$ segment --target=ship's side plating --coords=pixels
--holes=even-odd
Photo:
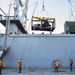
[[[36,34],[30,34],[32,35],[26,34],[22,34],[24,35],[14,35],[14,36],[12,35],[8,36],[7,40],[8,39],[7,43],[8,41],[7,45],[10,45],[10,49],[6,56],[5,56],[3,60],[4,64],[4,67],[13,68],[17,68],[17,63],[18,59],[22,59],[22,64],[23,68],[30,68],[28,67],[35,68],[53,68],[54,66],[54,61],[58,59],[61,63],[60,67],[63,68],[69,68],[69,58],[73,59],[74,63],[75,61],[75,45],[74,47],[75,43],[75,35],[69,34],[71,35],[67,34],[69,35],[65,34],[59,35],[49,34],[51,35],[47,34],[49,35],[45,34],[47,35],[43,34],[38,35]],[[0,36],[0,44],[3,44],[3,38],[5,37]],[[75,64],[74,65],[75,67]]]

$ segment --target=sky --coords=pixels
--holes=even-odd
[[[39,16],[37,15],[41,16],[42,15],[47,16],[51,18],[55,18],[56,20],[56,28],[53,33],[56,34],[58,34],[64,32],[64,25],[65,21],[71,20],[72,18],[70,11],[71,13],[71,7],[69,1],[69,0],[34,0],[29,0],[29,6],[28,11],[29,9],[28,13],[29,15],[28,16],[28,20],[30,18],[30,14],[31,16],[34,10],[35,6],[36,5],[31,5],[35,3],[34,2],[38,1],[38,6],[37,4],[36,10],[34,15],[36,15]],[[14,0],[0,0],[0,6],[4,11],[4,12],[8,13],[9,6],[8,6],[11,2],[12,4]],[[4,32],[5,28],[1,25],[0,26],[0,32]],[[70,0],[71,1],[72,3],[73,9],[75,6],[75,1],[74,0]],[[13,10],[13,6],[11,9],[10,15],[13,15],[13,12],[12,14]],[[48,13],[46,13],[43,11],[42,10],[43,8],[42,7],[43,3],[45,7],[44,6],[44,10]],[[21,0],[22,2],[23,4],[25,0]],[[73,14],[74,16],[75,14],[75,13]],[[1,15],[1,10],[0,13]]]

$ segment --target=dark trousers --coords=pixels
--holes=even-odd
[[[0,66],[0,75],[2,71],[2,66]]]
[[[58,67],[55,67],[55,71],[58,71]]]
[[[22,68],[20,66],[19,69],[19,73],[21,73]]]
[[[72,71],[72,65],[70,65],[70,71]]]

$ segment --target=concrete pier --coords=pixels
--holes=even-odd
[[[2,75],[14,75],[12,74],[17,75],[75,75],[75,69],[72,70],[74,71],[70,71],[70,69],[59,69],[59,71],[57,72],[54,71],[54,69],[22,69],[22,73],[18,73],[18,69],[3,69],[2,71]]]

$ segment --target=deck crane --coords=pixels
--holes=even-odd
[[[25,28],[27,20],[27,16],[28,4],[29,0],[25,0],[25,2],[23,12],[21,16],[21,21],[23,25],[24,16],[25,17],[24,26]],[[20,1],[22,0],[19,0],[21,6],[23,6],[22,2]]]
[[[8,33],[9,31],[8,31],[8,25],[10,25],[11,22],[15,20],[16,21],[16,23],[19,22],[17,25],[19,29],[19,27],[22,32],[26,33],[22,26],[24,24],[22,22],[24,18],[24,15],[25,15],[25,21],[27,21],[26,17],[27,18],[26,15],[27,15],[27,9],[26,9],[28,5],[29,0],[25,0],[25,5],[24,6],[23,12],[21,17],[21,23],[20,23],[20,17],[19,17],[19,5],[22,7],[23,7],[21,0],[15,0],[15,3],[14,3],[14,16],[13,19],[10,19],[11,16],[9,15],[10,13],[11,6],[12,4],[10,2],[9,11],[8,11],[8,15],[5,14],[5,13],[0,9],[6,16],[7,18],[4,20],[4,22],[3,22],[3,20],[0,21],[2,22],[5,24],[6,23],[6,31],[5,31],[4,44],[3,44],[3,47],[0,46],[0,58],[3,58],[7,54],[7,51],[8,51],[9,47],[6,46],[7,43],[7,36],[8,36]],[[4,23],[4,22],[6,22]],[[14,20],[13,19],[14,19]],[[20,24],[19,23],[20,23]],[[22,23],[22,24],[21,24]],[[19,25],[18,24],[19,24]],[[20,27],[21,27],[21,28]]]
[[[20,19],[21,22],[24,27],[25,27],[27,19],[27,9],[29,0],[25,0],[25,4],[23,6],[22,0],[15,0],[14,7],[14,16],[16,19]],[[19,5],[24,9],[22,10],[23,12],[21,16],[21,19],[18,14],[19,14]],[[25,17],[25,22],[24,20]]]
[[[18,19],[19,15],[18,17],[19,9],[19,0],[15,0],[14,5],[14,18],[17,19]]]

